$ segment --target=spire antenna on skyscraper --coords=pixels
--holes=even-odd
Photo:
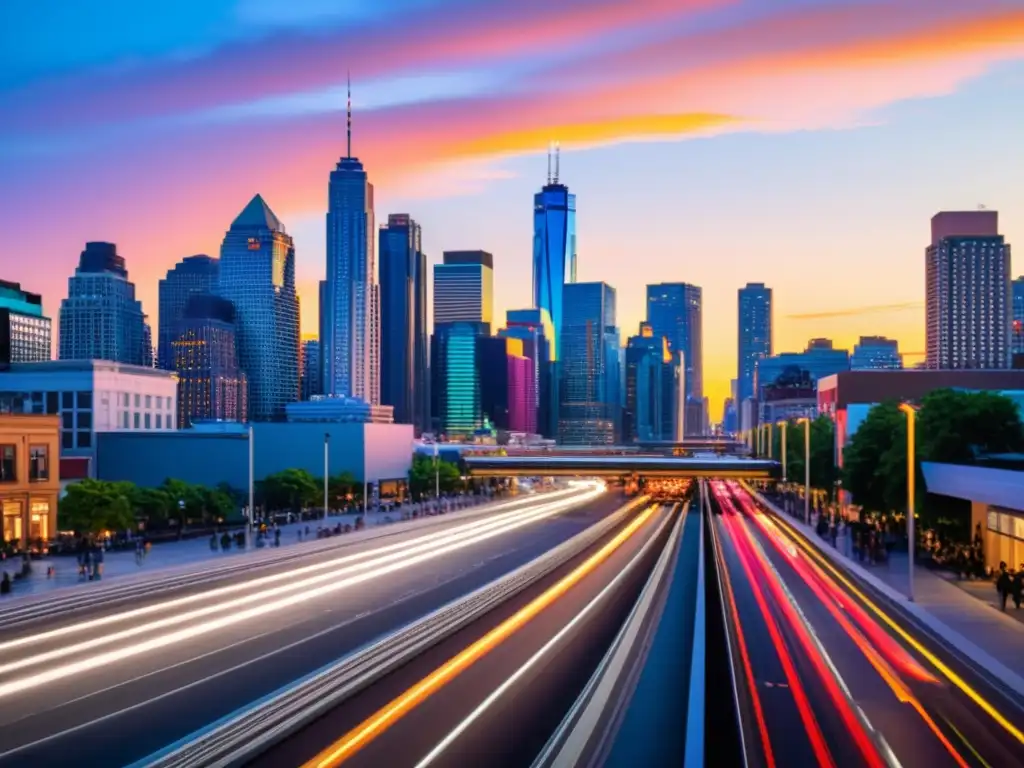
[[[350,159],[352,156],[351,150],[352,128],[352,113],[351,90],[351,81],[350,72],[347,72],[347,140],[346,157]]]
[[[552,182],[552,164],[553,142],[550,141],[547,154],[547,183],[549,186]]]
[[[554,159],[554,173],[553,182],[558,185],[559,182],[559,175],[560,153],[560,146],[558,142],[555,142],[554,151],[555,152]]]

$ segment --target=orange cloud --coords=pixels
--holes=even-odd
[[[920,309],[925,305],[921,302],[904,302],[891,304],[874,305],[819,312],[792,314],[786,315],[787,320],[818,320],[836,318],[843,318]]]

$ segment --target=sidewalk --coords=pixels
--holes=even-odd
[[[802,532],[819,550],[906,608],[947,642],[1019,694],[1024,697],[1024,655],[1020,651],[1024,646],[1024,616],[1011,618],[1012,607],[1004,614],[994,606],[995,590],[990,582],[963,582],[964,587],[919,564],[914,569],[914,601],[908,601],[909,571],[907,553],[893,553],[885,565],[866,565],[847,557],[816,533],[814,529],[769,503],[772,509],[788,523]],[[989,591],[993,599],[992,603],[984,597]]]
[[[155,544],[142,563],[138,565],[134,550],[108,551],[104,553],[102,582],[132,574],[151,573],[171,568],[241,557],[250,552],[263,552],[273,549],[273,537],[271,533],[264,548],[237,549],[234,545],[227,551],[212,551],[207,537]],[[32,572],[28,577],[12,582],[12,593],[0,598],[26,596],[75,585],[90,583],[88,579],[79,576],[76,556],[52,556],[32,561]],[[321,519],[280,526],[281,548],[290,547],[300,543],[322,541],[316,538],[317,527],[325,527],[325,522]],[[402,509],[388,512],[371,513],[367,515],[366,528],[403,522]],[[332,515],[327,520],[326,527],[348,524],[354,526],[359,513]],[[0,573],[6,571],[12,575],[20,568],[20,560],[15,559],[0,562]],[[300,540],[299,533],[309,527],[310,534]],[[56,574],[47,578],[47,569],[52,566]]]

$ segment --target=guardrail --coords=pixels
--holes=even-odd
[[[169,567],[166,573],[142,573],[126,577],[116,583],[99,585],[86,590],[71,586],[52,593],[19,598],[0,609],[0,622],[6,629],[33,621],[97,607],[121,600],[135,600],[157,593],[196,586],[225,579],[262,568],[285,564],[319,554],[369,541],[374,541],[492,513],[498,510],[512,510],[519,506],[528,506],[531,502],[555,500],[576,493],[574,488],[490,504],[402,523],[385,524],[346,536],[313,541],[301,546],[294,545],[283,551],[277,549],[247,553],[243,562],[240,555],[230,555],[231,561],[214,565]]]
[[[370,644],[200,731],[134,764],[156,768],[190,768],[241,765],[296,732],[321,715],[429,648],[470,624],[584,551],[622,522],[627,515],[648,500],[646,496],[633,500],[608,517],[533,561],[505,576]]]
[[[672,569],[689,507],[688,503],[678,518],[655,566],[629,616],[581,694],[533,764],[533,768],[571,768],[599,764],[622,713],[618,710],[626,704],[615,696],[633,678],[636,666],[644,660],[637,657],[636,650],[656,622],[661,601],[671,581]]]
[[[710,505],[707,496],[707,485],[703,478],[700,482],[700,537],[698,555],[697,590],[693,635],[693,645],[687,715],[684,767],[689,768],[704,768],[705,697],[706,609],[705,584],[705,550],[704,527],[710,514]]]

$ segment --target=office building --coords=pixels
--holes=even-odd
[[[561,350],[561,396],[559,412],[559,442],[568,445],[612,445],[617,442],[620,413],[619,333],[616,323],[615,289],[604,283],[573,283],[565,286],[563,324],[560,338]]]
[[[850,356],[848,350],[834,349],[831,339],[811,339],[805,351],[797,353],[783,353],[758,360],[755,367],[755,381],[754,398],[757,402],[763,399],[765,388],[774,385],[778,379],[785,374],[791,376],[795,372],[806,372],[812,385],[822,378],[850,369]]]
[[[360,399],[334,396],[316,395],[312,399],[288,404],[286,408],[286,421],[291,422],[353,423],[394,424],[393,408],[388,405],[372,405]]]
[[[767,287],[762,283],[748,283],[745,287],[738,290],[738,360],[736,401],[739,405],[745,400],[755,397],[754,378],[757,361],[773,356],[773,330],[772,289]],[[744,424],[740,429],[747,430],[752,425]]]
[[[537,409],[535,395],[534,360],[525,354],[524,343],[520,338],[500,337],[479,337],[477,341],[477,362],[481,409],[482,415],[496,430],[535,434],[537,429],[536,418]]]
[[[60,490],[59,455],[59,418],[55,415],[6,414],[0,415],[0,510],[2,514],[2,541],[21,550],[41,554],[46,552],[48,543],[57,534],[57,515]]]
[[[174,351],[171,346],[176,337],[176,325],[183,317],[187,306],[191,297],[198,294],[212,294],[218,292],[219,264],[216,259],[206,255],[195,255],[184,258],[168,271],[165,278],[159,281],[158,290],[159,325],[158,332],[157,366],[165,370],[174,370]]]
[[[652,326],[654,338],[662,337],[667,340],[669,352],[674,362],[682,366],[681,374],[684,385],[686,436],[696,436],[704,433],[703,423],[705,422],[703,386],[702,311],[702,291],[700,287],[684,283],[663,283],[647,286],[647,322]]]
[[[637,442],[668,441],[673,439],[677,405],[675,365],[665,337],[656,336],[650,323],[641,323],[638,334],[628,339],[624,356],[624,402],[621,439],[626,443]]]
[[[444,251],[443,262],[434,266],[434,302],[433,311],[434,327],[448,323],[478,323],[481,335],[490,335],[493,321],[493,256],[485,250],[470,251]]]
[[[0,378],[0,413],[46,414],[60,417],[60,458],[82,459],[89,467],[94,462],[98,434],[114,431],[166,431],[176,429],[177,405],[177,377],[173,372],[106,361],[60,360],[42,362],[13,364]]]
[[[477,341],[482,337],[480,324],[471,322],[445,323],[436,329],[433,338],[431,362],[434,379],[434,430],[450,439],[466,439],[484,427],[484,416],[481,405]]]
[[[185,429],[198,421],[246,421],[248,411],[248,392],[246,376],[240,369],[238,363],[234,306],[228,300],[220,296],[208,294],[193,294],[177,323],[171,344],[173,368],[178,377],[178,426]]]
[[[379,301],[375,260],[373,187],[362,164],[351,152],[351,100],[349,96],[347,154],[338,161],[330,176],[328,190],[326,281],[321,309],[321,340],[324,371],[323,392],[329,395],[355,397],[371,404],[379,404],[380,390]]]
[[[429,431],[430,391],[428,373],[427,298],[427,263],[422,248],[420,226],[406,214],[391,214],[379,233],[381,360],[381,403],[393,406],[396,422],[414,424],[416,434]]]
[[[554,327],[546,310],[538,308],[509,310],[506,314],[506,327],[498,333],[503,337],[520,339],[523,343],[525,356],[532,358],[535,383],[534,401],[537,405],[536,421],[538,434],[550,439],[556,439],[558,432],[557,416],[559,395],[555,362],[552,358],[552,351],[555,345]]]
[[[52,357],[51,337],[52,320],[44,315],[41,295],[23,291],[20,284],[0,280],[0,371],[12,363],[47,361]]]
[[[999,369],[1009,367],[1012,317],[1010,274],[1010,248],[998,231],[998,215],[997,211],[979,210],[962,212],[942,212],[931,218],[932,241],[926,250],[926,364],[929,369]]]
[[[64,360],[105,360],[133,365],[152,366],[152,351],[150,329],[141,304],[135,297],[135,285],[129,281],[125,259],[117,253],[115,244],[103,242],[88,242],[74,274],[68,281],[68,297],[61,303],[59,319],[59,359]]]
[[[556,147],[553,157],[549,152],[547,183],[534,197],[533,280],[534,308],[545,310],[553,328],[553,341],[550,351],[550,359],[554,364],[560,357],[559,343],[565,309],[564,286],[576,282],[577,251],[576,246],[576,198],[559,179],[559,155]]]
[[[1024,275],[1015,279],[1012,283],[1012,313],[1011,336],[1011,351],[1015,361],[1019,361],[1020,365],[1014,364],[1014,368],[1024,368]]]
[[[225,236],[221,248],[219,293],[234,305],[238,364],[247,376],[249,421],[263,421],[283,418],[285,405],[300,398],[299,365],[300,324],[299,317],[299,301],[295,287],[295,253],[292,239],[282,224],[260,195],[256,195],[234,221]]]
[[[321,349],[319,339],[308,339],[303,341],[300,348],[301,360],[301,375],[300,388],[302,401],[307,401],[316,396],[322,395],[321,378]]]
[[[902,356],[899,352],[898,344],[896,340],[878,336],[861,336],[850,358],[850,369],[855,370],[867,370],[871,369],[896,370],[903,368]]]

